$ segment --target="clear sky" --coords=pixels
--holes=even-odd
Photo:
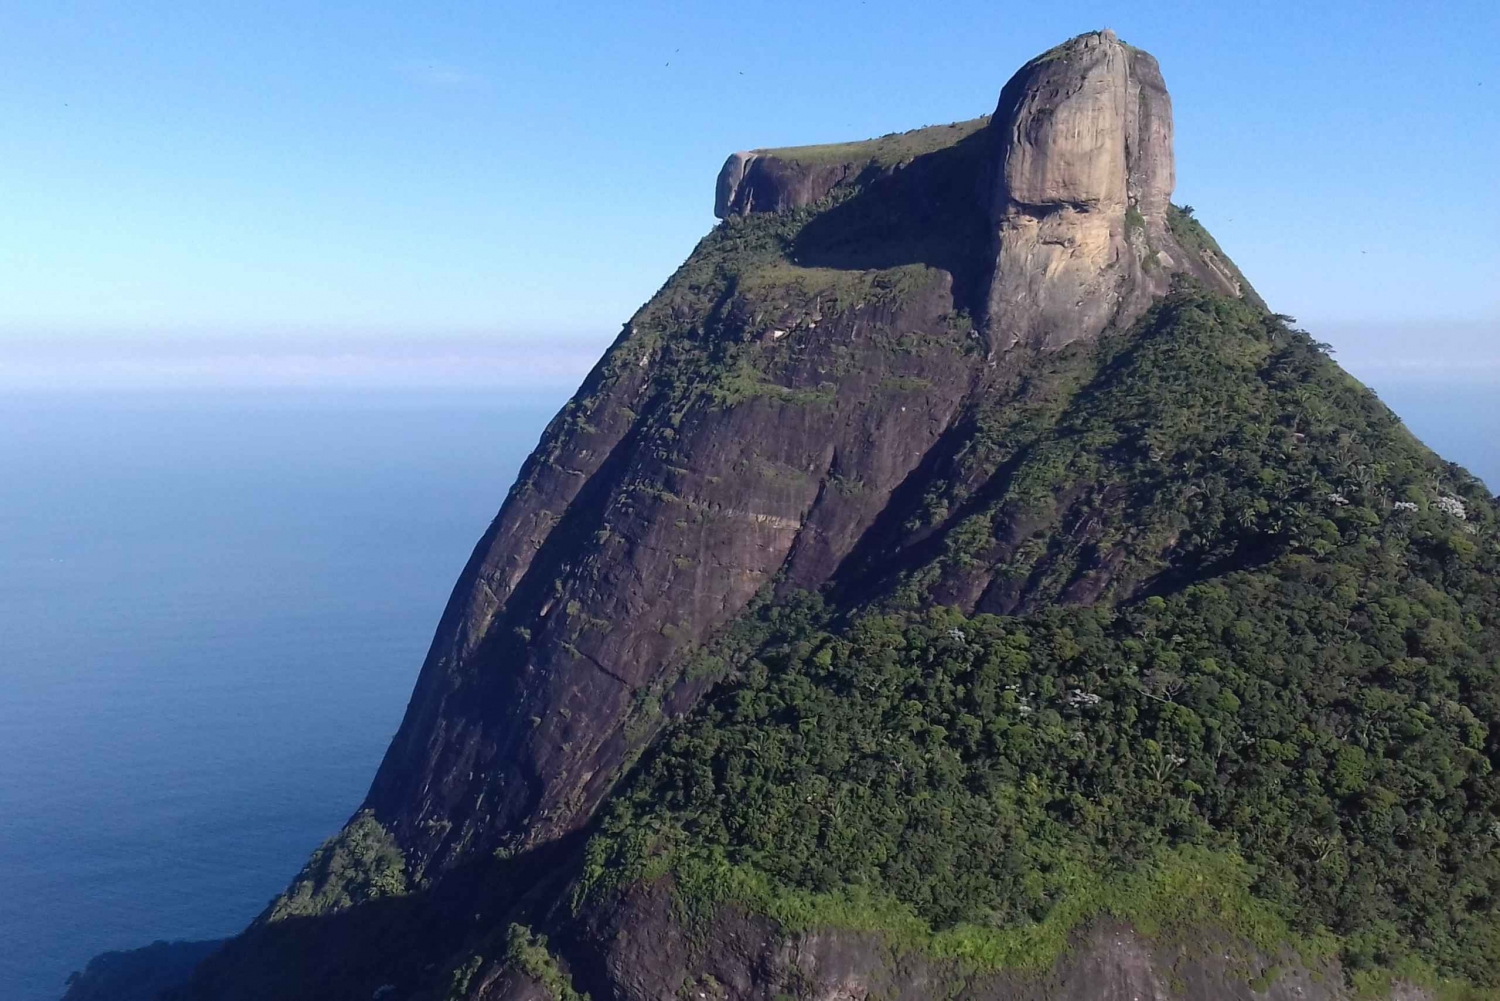
[[[609,338],[711,226],[713,177],[733,149],[860,138],[990,112],[1005,79],[1029,57],[1076,33],[1106,26],[1158,56],[1175,103],[1179,202],[1189,203],[1272,304],[1336,344],[1351,366],[1444,369],[1500,380],[1500,13],[1497,2],[953,3],[822,0],[817,3],[552,3],[104,2],[13,0],[0,9],[0,369],[126,352],[129,365],[167,364],[174,353],[270,352],[272,370],[294,354],[315,369],[330,357],[385,357],[397,381],[424,346],[463,369],[477,353],[501,367],[563,350],[585,359]]]

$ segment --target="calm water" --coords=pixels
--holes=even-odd
[[[562,394],[548,401],[464,398],[444,404],[418,397],[254,396],[156,399],[11,398],[0,402],[0,997],[8,1001],[57,999],[66,976],[98,951],[175,938],[224,937],[245,924],[356,807],[397,724],[448,590]]]
[[[1402,417],[1412,431],[1445,458],[1465,466],[1484,481],[1492,494],[1500,494],[1500,386],[1468,385],[1410,382],[1378,382],[1373,384],[1383,401]]]
[[[56,1000],[66,975],[96,952],[168,939],[222,937],[242,927],[356,807],[396,726],[449,587],[562,394],[549,399],[293,396],[89,400],[35,397],[0,402],[0,999]],[[1500,488],[1500,418],[1493,389],[1405,385],[1381,386],[1382,395],[1426,441]]]

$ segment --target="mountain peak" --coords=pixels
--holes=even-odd
[[[989,210],[995,235],[995,270],[986,305],[994,342],[1003,348],[1020,341],[1051,347],[1100,333],[1111,321],[1129,322],[1168,287],[1168,275],[1183,256],[1170,236],[1166,217],[1174,181],[1171,101],[1154,57],[1125,45],[1107,29],[1076,37],[1028,62],[1005,85],[989,129],[996,135],[996,166]]]
[[[944,126],[931,126],[866,141],[734,152],[717,178],[715,212],[719,218],[800,210],[839,200],[967,141],[977,139],[987,148],[974,162],[972,217],[986,220],[990,235],[983,286],[976,308],[992,350],[1003,351],[1020,344],[1049,350],[1131,324],[1152,301],[1169,291],[1174,273],[1189,273],[1217,290],[1239,297],[1246,292],[1237,274],[1210,248],[1179,240],[1170,222],[1170,198],[1174,185],[1172,104],[1156,60],[1147,52],[1125,44],[1108,28],[1075,37],[1031,59],[1004,85],[994,115]]]
[[[202,967],[181,997],[199,1001],[464,997],[469,1001],[700,998],[961,996],[1000,1001],[1056,991],[1120,1001],[1172,988],[1189,1001],[1268,989],[1274,958],[1302,956],[1270,997],[1344,999],[1334,946],[1370,986],[1373,964],[1421,960],[1441,974],[1495,981],[1499,746],[1500,518],[1482,485],[1428,451],[1306,334],[1266,309],[1189,211],[1172,208],[1172,106],[1155,59],[1100,30],[1033,58],[1003,87],[994,116],[848,143],[735,153],[719,176],[718,225],[636,315],[545,432],[454,587],[404,718],[361,809],[252,928]],[[1177,938],[1136,947],[1164,928],[1210,946],[1184,966]]]
[[[1144,52],[1127,47],[1109,30],[1078,36],[1027,63],[1005,84],[991,127],[1000,137],[998,187],[1002,211],[1010,205],[1067,206],[1077,209],[1111,211],[1133,205],[1163,216],[1173,186],[1171,102],[1155,60]]]

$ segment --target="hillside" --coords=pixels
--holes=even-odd
[[[202,966],[175,998],[604,998],[1185,997],[1313,998],[1486,990],[1500,977],[1500,787],[1493,776],[1500,704],[1500,546],[1494,501],[1477,480],[1431,453],[1289,318],[1273,314],[1192,215],[1173,206],[1172,107],[1155,60],[1104,31],[1078,37],[1028,63],[1004,86],[994,116],[861,142],[733,154],[716,183],[718,225],[634,318],[545,433],[454,589],[404,720],[361,810],[250,928]]]

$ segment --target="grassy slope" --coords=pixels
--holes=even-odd
[[[971,135],[988,123],[988,115],[965,121],[942,125],[930,126],[862,141],[790,147],[759,149],[756,153],[807,165],[819,165],[833,163],[871,163],[883,168],[906,162],[920,156],[952,145]]]

